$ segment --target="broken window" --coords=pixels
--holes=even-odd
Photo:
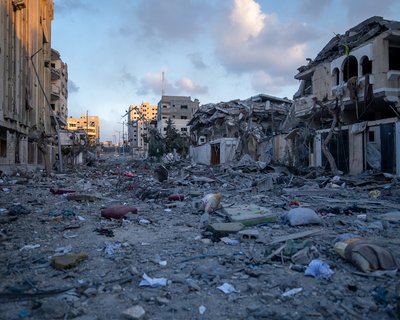
[[[186,105],[181,105],[181,109],[188,109],[188,106]]]
[[[187,128],[186,127],[182,127],[184,128],[181,128],[182,133],[183,132],[187,132]]]
[[[372,72],[372,61],[366,56],[364,56],[361,60],[362,74],[363,76],[367,74],[371,74]]]
[[[187,119],[187,116],[181,116],[181,119]]]
[[[338,68],[334,68],[333,72],[332,73],[333,78],[333,82],[335,86],[339,85],[339,70]]]
[[[400,52],[400,44],[389,43],[389,70],[400,70],[400,58],[399,60]]]
[[[1,130],[0,133],[0,157],[5,158],[7,157],[7,134],[5,130]]]
[[[305,84],[304,89],[304,95],[311,95],[312,93],[312,79],[310,78],[305,80],[304,79]]]
[[[358,74],[358,66],[357,59],[353,56],[348,56],[345,60],[343,66],[343,78],[344,82],[346,82],[351,78],[356,76],[357,78]]]

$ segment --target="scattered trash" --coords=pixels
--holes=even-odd
[[[318,279],[322,279],[329,280],[333,274],[334,272],[330,269],[329,265],[324,262],[320,260],[312,260],[306,269],[304,273],[307,276],[312,276]]]
[[[141,218],[142,219],[139,219],[138,223],[141,225],[149,225],[151,222],[149,220]]]
[[[205,312],[206,310],[206,307],[203,305],[202,304],[199,308],[199,312],[202,316]]]
[[[8,215],[13,216],[25,215],[30,213],[30,212],[27,208],[20,204],[15,204],[8,208]]]
[[[222,237],[220,240],[224,243],[228,245],[237,245],[241,242],[235,239],[231,239],[227,237]]]
[[[300,288],[294,288],[284,292],[282,295],[284,297],[290,297],[295,295],[296,294],[301,292],[302,290],[303,292],[303,288],[299,287]]]
[[[218,209],[219,208],[222,197],[222,194],[220,193],[213,193],[211,194],[207,194],[202,200],[204,204],[204,208],[205,212],[210,213],[211,213]]]
[[[2,190],[4,193],[9,193],[10,191],[10,189],[5,187],[3,187]]]
[[[38,248],[41,246],[38,244],[28,244],[30,245],[26,245],[19,249],[19,251],[28,250]]]
[[[291,226],[295,226],[313,224],[321,224],[322,220],[321,219],[314,210],[307,208],[299,207],[301,208],[296,208],[292,209],[287,213],[286,218],[288,219],[289,223]]]
[[[373,190],[368,193],[368,194],[370,198],[376,199],[380,197],[381,196],[381,192],[378,190]]]
[[[168,284],[168,280],[165,278],[150,278],[145,272],[143,275],[143,279],[139,284],[139,286],[149,286],[154,288],[156,287],[165,286]]]
[[[117,242],[111,243],[106,242],[103,249],[106,254],[110,255],[114,254],[115,251],[121,247],[121,242],[119,241],[115,241]]]
[[[55,195],[60,195],[65,194],[74,193],[77,191],[75,190],[70,189],[56,188],[51,188],[50,191],[52,193]]]
[[[129,213],[137,214],[137,208],[123,205],[114,205],[116,206],[109,207],[102,210],[101,211],[101,216],[108,219],[122,219]]]
[[[95,231],[93,232],[97,232],[99,235],[103,235],[107,237],[114,237],[114,233],[113,230],[105,228],[97,228],[93,230]]]
[[[234,286],[228,283],[223,283],[221,286],[217,287],[217,288],[226,294],[236,293],[238,292],[234,287]]]
[[[135,177],[136,175],[136,174],[130,171],[125,171],[123,175],[126,177]]]
[[[398,268],[397,261],[390,251],[375,244],[359,238],[352,238],[342,241],[336,242],[334,247],[336,252],[343,258],[352,263],[360,270],[363,272],[369,272],[377,270],[397,270]]]
[[[168,196],[168,200],[171,201],[183,201],[185,197],[183,196],[185,195],[179,194],[170,194],[172,195]]]

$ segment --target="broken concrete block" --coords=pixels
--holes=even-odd
[[[140,305],[136,305],[134,306],[129,308],[124,311],[123,311],[122,315],[123,314],[125,318],[130,319],[136,320],[137,319],[142,319],[145,315],[145,310]]]
[[[246,226],[258,225],[259,224],[274,222],[277,220],[277,214],[273,213],[267,208],[251,204],[249,205],[241,205],[233,206],[223,209],[228,214],[229,218],[232,222],[240,222]]]
[[[74,267],[79,263],[87,259],[89,255],[83,252],[79,253],[69,254],[65,255],[55,256],[52,257],[52,266],[56,269],[60,270],[73,268]]]
[[[259,231],[255,229],[246,229],[248,230],[243,230],[239,231],[239,234],[242,240],[254,240],[259,238]]]
[[[209,225],[209,229],[214,235],[218,237],[222,237],[232,233],[236,233],[243,229],[244,227],[245,226],[241,223],[237,222],[232,222],[228,223],[216,223]]]

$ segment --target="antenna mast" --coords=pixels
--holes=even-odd
[[[162,96],[166,95],[165,94],[165,78],[164,71],[162,71]]]

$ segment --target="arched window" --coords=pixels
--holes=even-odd
[[[339,85],[339,70],[338,68],[334,68],[333,72],[332,73],[333,81],[334,85],[337,85],[335,86]]]
[[[366,56],[362,57],[361,59],[362,75],[371,74],[372,72],[372,61]]]
[[[351,78],[355,76],[358,76],[358,66],[357,59],[353,56],[348,56],[345,60],[343,66],[343,80],[346,82]]]

